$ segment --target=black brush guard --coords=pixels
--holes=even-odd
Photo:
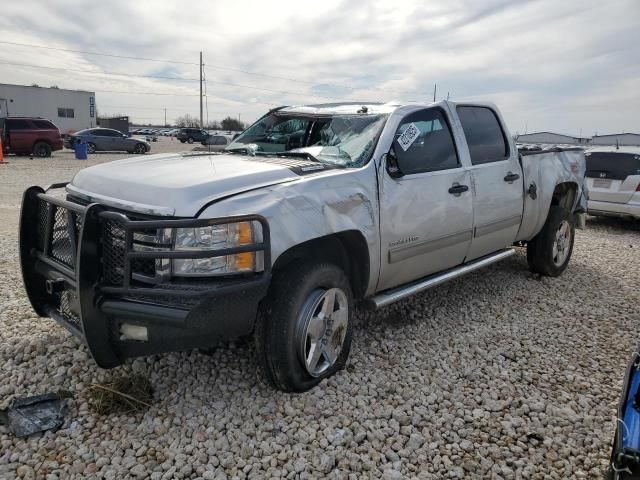
[[[212,347],[220,340],[235,338],[250,333],[253,328],[259,302],[267,293],[271,270],[269,225],[262,216],[250,215],[213,219],[188,219],[139,218],[96,203],[85,205],[49,195],[49,190],[62,188],[67,184],[54,184],[46,190],[36,186],[28,188],[24,193],[20,221],[20,256],[24,285],[31,304],[38,315],[53,318],[85,343],[99,367],[109,368],[119,365],[127,358],[177,350]],[[263,230],[261,242],[226,249],[195,251],[180,251],[156,249],[141,251],[133,250],[134,234],[142,232],[226,224],[243,221],[258,222]],[[263,271],[246,275],[234,275],[223,278],[167,279],[144,283],[139,281],[140,274],[158,259],[176,259],[218,257],[247,252],[262,252]],[[146,341],[126,339],[120,333],[121,323],[146,327],[148,333]]]

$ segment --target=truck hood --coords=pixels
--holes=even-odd
[[[291,168],[292,164],[309,162],[290,159],[263,159],[233,154],[211,154],[180,153],[176,154],[159,154],[111,162],[89,167],[78,172],[67,188],[68,193],[92,201],[139,212],[160,215],[194,216],[206,203],[245,191],[300,179],[300,175]],[[306,167],[310,170],[317,170],[320,164],[316,164]]]

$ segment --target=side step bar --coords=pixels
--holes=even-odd
[[[372,309],[376,310],[420,292],[454,279],[476,270],[500,261],[515,254],[515,249],[506,249],[478,259],[438,274],[432,275],[408,284],[381,292],[367,300],[367,305]]]

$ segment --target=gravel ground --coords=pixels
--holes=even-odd
[[[68,179],[81,167],[123,155],[96,155],[88,162],[77,162],[64,152],[47,161],[9,158],[10,165],[0,167],[0,277],[3,286],[0,305],[0,407],[7,407],[15,397],[63,389],[76,393],[63,429],[24,439],[14,438],[5,427],[0,427],[0,478],[278,478],[601,478],[607,465],[623,373],[634,344],[640,326],[638,276],[640,269],[640,224],[610,219],[589,219],[587,231],[578,231],[572,264],[560,279],[540,278],[528,273],[523,252],[503,262],[373,314],[359,311],[349,367],[311,392],[295,396],[276,392],[256,381],[251,345],[223,345],[209,356],[190,352],[139,359],[115,370],[119,373],[138,372],[149,378],[156,392],[153,407],[141,414],[99,416],[89,411],[84,390],[91,383],[104,381],[111,373],[96,367],[83,347],[52,321],[35,317],[24,294],[18,266],[16,223],[21,192],[25,186]]]

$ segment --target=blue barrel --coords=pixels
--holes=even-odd
[[[77,143],[74,147],[75,154],[75,158],[79,160],[87,160],[88,156],[88,148],[86,143]]]

